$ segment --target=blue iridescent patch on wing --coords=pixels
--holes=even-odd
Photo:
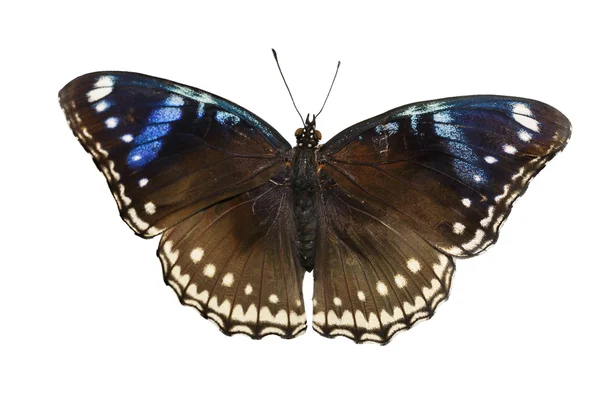
[[[453,120],[451,113],[448,111],[444,111],[436,113],[433,115],[433,119],[435,122],[444,123],[451,123]]]
[[[415,114],[411,116],[411,125],[412,133],[414,134],[418,134],[419,115],[417,114]]]
[[[460,141],[464,140],[463,134],[459,128],[453,125],[435,124],[435,132],[437,136],[447,139],[455,140]]]
[[[449,111],[435,113],[433,117],[435,122],[434,126],[435,134],[441,138],[446,139],[443,143],[445,150],[453,157],[451,162],[454,170],[458,176],[466,182],[472,182],[476,185],[479,186],[487,182],[487,175],[484,169],[478,166],[479,160],[477,156],[470,145],[461,128],[454,125],[447,125],[453,120]]]
[[[135,138],[134,143],[137,145],[139,145],[153,141],[162,137],[168,134],[172,126],[168,123],[163,123],[161,124],[153,125],[145,127],[141,135]]]
[[[395,134],[398,132],[399,126],[397,122],[390,122],[390,123],[379,125],[375,127],[375,131],[380,135],[386,133],[384,134],[390,135],[390,136]]]
[[[162,140],[158,140],[156,141],[138,146],[131,150],[127,157],[127,163],[129,167],[134,168],[139,168],[144,166],[153,160],[157,157],[158,153],[162,146]]]
[[[464,161],[459,159],[453,159],[452,162],[453,168],[458,176],[465,182],[471,183],[473,186],[480,187],[487,182],[488,179],[485,170],[469,162]]]
[[[166,106],[183,106],[185,103],[184,99],[180,96],[176,95],[171,95],[162,103]]]
[[[217,111],[215,115],[215,119],[222,125],[227,127],[231,127],[235,125],[240,122],[240,118],[235,115],[232,114],[225,111]]]
[[[149,123],[157,123],[170,122],[175,121],[180,119],[182,115],[182,111],[180,108],[170,107],[162,107],[164,108],[159,108],[152,111],[149,117]]]

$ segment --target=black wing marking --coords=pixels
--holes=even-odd
[[[148,237],[156,235],[210,205],[260,186],[281,171],[290,146],[274,129],[255,115],[231,102],[207,92],[169,81],[134,73],[118,72],[97,72],[77,78],[65,86],[59,93],[60,104],[74,133],[106,178],[124,220],[139,236]]]

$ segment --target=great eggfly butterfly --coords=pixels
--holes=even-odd
[[[303,274],[314,269],[313,328],[325,337],[346,336],[357,342],[387,343],[396,332],[408,329],[420,320],[430,318],[439,304],[447,298],[455,266],[454,257],[474,257],[495,242],[514,201],[524,193],[532,177],[568,143],[571,124],[561,112],[536,100],[491,95],[457,97],[411,104],[391,110],[347,128],[322,146],[313,118],[296,131],[297,144],[294,148],[268,123],[242,107],[216,95],[175,82],[129,72],[96,72],[76,78],[58,93],[70,127],[106,179],[123,219],[137,235],[146,238],[162,235],[158,251],[166,283],[174,289],[182,303],[197,308],[204,317],[213,320],[226,335],[241,333],[257,339],[272,334],[291,339],[305,331],[307,324],[302,289]]]

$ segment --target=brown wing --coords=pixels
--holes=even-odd
[[[70,126],[82,145],[91,155],[99,170],[104,174],[124,220],[141,237],[152,237],[202,209],[222,200],[260,186],[281,171],[290,146],[273,128],[252,113],[229,101],[201,90],[166,80],[128,72],[98,72],[76,78],[60,91],[59,99]]]
[[[395,331],[409,328],[414,322],[431,316],[439,302],[447,297],[454,265],[452,256],[467,257],[477,255],[497,240],[499,228],[510,212],[515,199],[524,193],[530,180],[553,157],[567,145],[571,127],[566,117],[550,106],[533,100],[496,96],[473,96],[440,100],[401,107],[348,128],[323,146],[319,152],[320,174],[323,195],[321,236],[315,269],[315,329],[326,336],[345,335],[357,341],[388,342]]]
[[[247,193],[222,202],[191,217],[165,232],[162,238],[158,253],[162,263],[165,280],[177,293],[182,303],[197,308],[204,317],[215,322],[225,334],[243,333],[256,339],[273,334],[286,338],[293,338],[306,330],[306,320],[302,295],[302,281],[305,271],[297,265],[297,250],[295,246],[295,231],[291,223],[291,192],[288,186],[269,182],[264,185]]]
[[[350,195],[342,188],[344,184],[348,184],[342,176],[335,176],[341,184],[330,182],[324,185],[321,220],[315,272],[315,282],[313,328],[326,337],[345,336],[358,342],[373,341],[386,344],[395,333],[409,328],[418,321],[432,316],[437,306],[447,298],[454,269],[452,258],[437,250],[394,215],[390,215],[386,206],[376,201],[366,202]]]

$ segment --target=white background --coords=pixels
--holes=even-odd
[[[598,398],[599,315],[598,198],[598,42],[597,13],[575,1],[549,2],[389,2],[239,2],[129,2],[117,1],[18,3],[3,7],[2,37],[1,148],[2,255],[0,283],[0,397],[4,399],[82,399],[181,398],[215,399],[540,398]],[[449,302],[442,305],[433,319],[397,336],[389,346],[357,345],[344,338],[328,340],[311,331],[289,342],[272,336],[257,342],[244,337],[227,338],[190,308],[181,306],[172,290],[164,285],[155,252],[158,240],[141,241],[122,223],[103,178],[69,130],[57,102],[58,89],[80,74],[103,69],[129,70],[167,78],[217,93],[255,112],[290,139],[299,122],[271,57],[271,46],[277,49],[286,76],[302,113],[318,111],[339,59],[342,63],[338,79],[318,126],[327,139],[351,124],[405,103],[449,96],[490,93],[536,98],[563,111],[573,123],[573,137],[565,152],[556,157],[534,181],[505,224],[498,243],[482,256],[459,262]],[[308,275],[305,288],[307,298],[313,292]]]

